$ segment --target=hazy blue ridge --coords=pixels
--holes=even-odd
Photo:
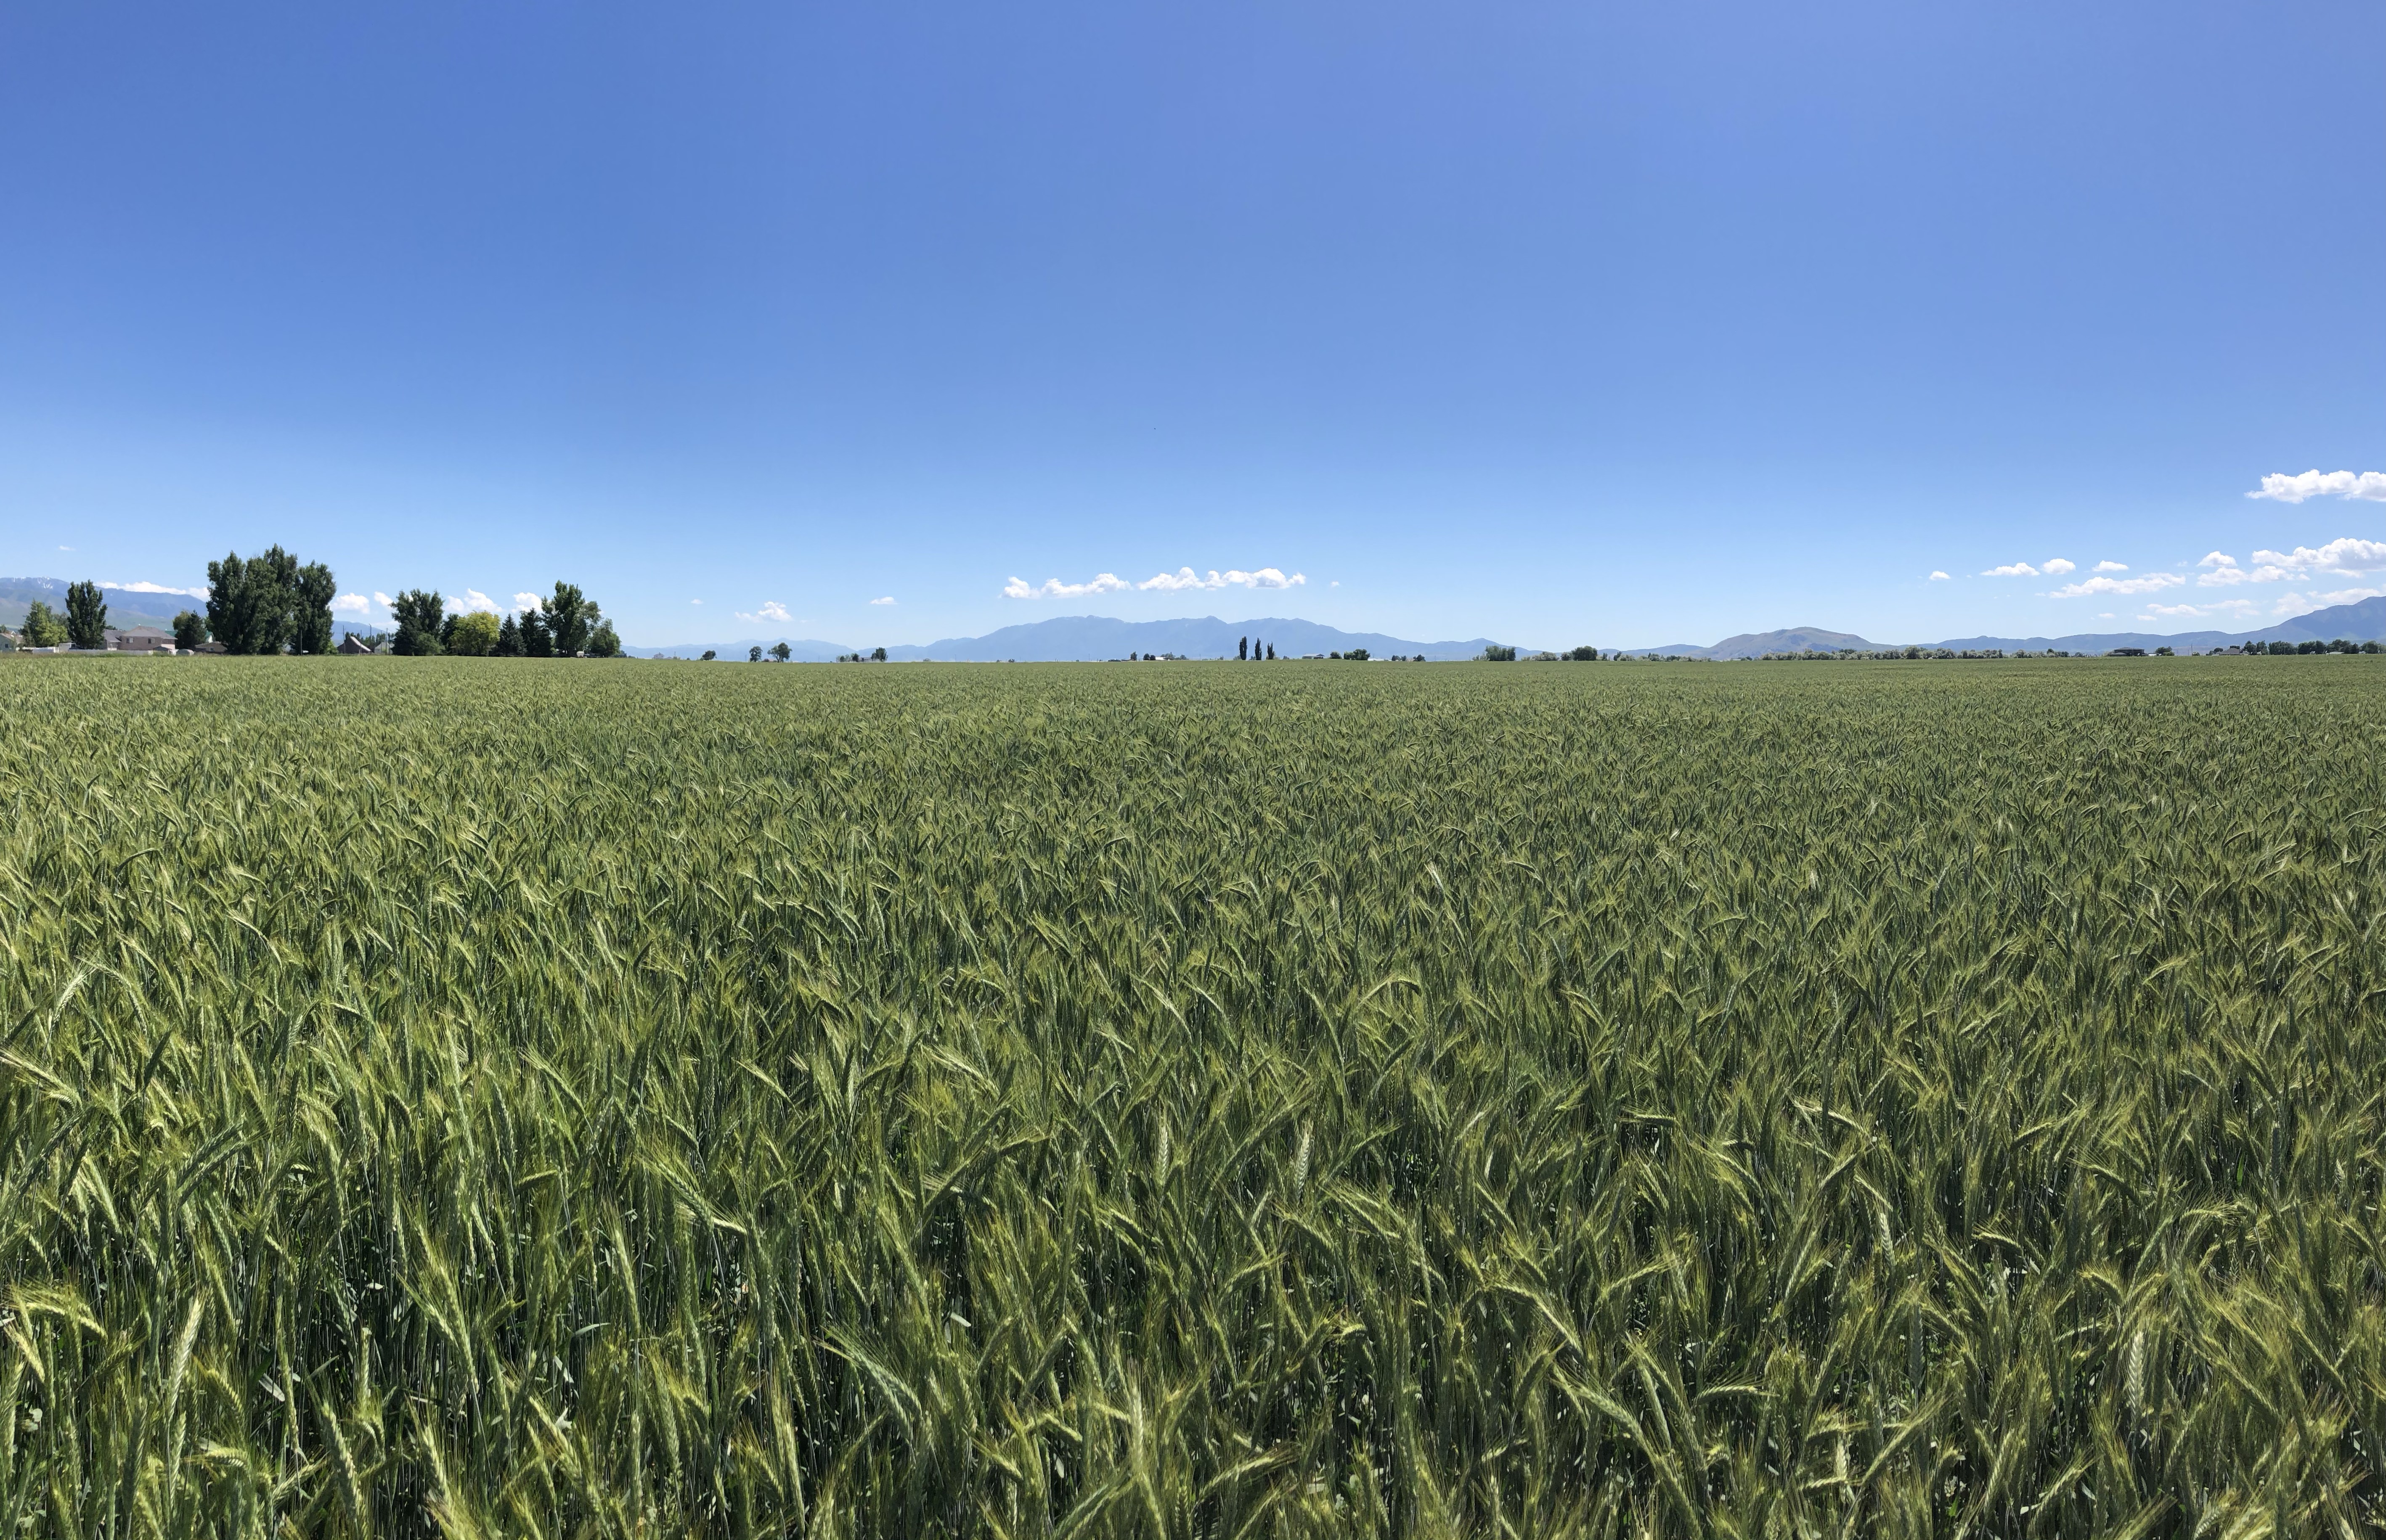
[[[102,596],[107,607],[107,624],[114,629],[130,629],[143,624],[170,630],[173,615],[183,609],[205,610],[205,601],[177,595],[137,594],[103,583]],[[0,624],[14,628],[21,625],[33,600],[44,601],[63,617],[69,581],[50,578],[0,578]]]
[[[2022,637],[1983,635],[1919,643],[1884,643],[1814,627],[1796,627],[1731,637],[1708,646],[1688,645],[1626,649],[1633,656],[1672,656],[1721,660],[1752,658],[1775,652],[1887,649],[1909,645],[1951,650],[2056,651],[2099,653],[2120,647],[2159,647],[2199,651],[2258,641],[2386,641],[2386,595],[2325,608],[2247,632],[2200,631],[2168,633],[2121,632]]]
[[[1205,658],[1234,657],[1240,638],[1274,645],[1282,657],[1364,648],[1375,656],[1423,656],[1438,661],[1474,657],[1491,644],[1488,640],[1418,642],[1373,632],[1350,632],[1307,620],[1277,618],[1229,622],[1212,617],[1136,622],[1097,616],[1074,616],[1006,627],[979,637],[948,638],[923,645],[887,645],[889,661],[941,660],[959,661],[1097,661],[1146,653]],[[752,645],[772,646],[777,639],[749,638],[733,642],[630,649],[643,656],[697,657],[710,648],[724,658],[744,658]],[[822,661],[877,645],[786,640],[796,660]]]
[[[1422,642],[1374,632],[1352,632],[1304,620],[1275,618],[1228,622],[1212,616],[1138,622],[1086,614],[1004,627],[982,636],[949,638],[923,645],[886,645],[890,661],[1093,661],[1148,652],[1199,658],[1233,657],[1239,638],[1274,645],[1282,657],[1366,648],[1374,657],[1421,655],[1438,662],[1478,657],[1490,640]],[[1714,660],[1746,659],[1777,652],[1888,649],[1910,645],[1952,650],[2106,652],[2119,646],[2203,651],[2256,641],[2386,641],[2386,595],[2321,609],[2247,632],[2200,631],[2168,633],[2122,632],[2023,637],[1982,635],[1914,644],[1874,642],[1857,634],[1803,626],[1735,635],[1712,645],[1685,644],[1626,649],[1632,656],[1669,656]],[[744,659],[751,647],[786,643],[796,661],[823,662],[878,645],[810,639],[746,637],[735,641],[624,649],[637,656],[695,658],[712,649],[723,659]],[[170,626],[173,614],[185,608],[205,611],[205,600],[188,595],[144,594],[102,584],[111,627]],[[57,578],[0,578],[0,625],[20,626],[31,600],[42,599],[62,612],[68,582]],[[334,622],[335,635],[377,629],[344,619]]]

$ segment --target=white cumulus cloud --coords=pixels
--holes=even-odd
[[[2100,573],[2126,571],[2129,570],[2126,564],[2109,560],[2100,560],[2092,570]]]
[[[2059,557],[2047,560],[2041,570],[2045,575],[2055,576],[2066,575],[2076,570],[2077,564],[2067,559]]]
[[[2253,555],[2254,568],[2242,567],[2233,557],[2216,550],[2196,564],[2206,569],[2197,579],[2200,586],[2219,586],[2298,580],[2312,575],[2356,576],[2386,568],[2386,544],[2345,536],[2319,547],[2298,546],[2292,551],[2256,550]]]
[[[512,595],[512,607],[518,614],[538,608],[542,602],[542,596],[534,593],[519,592]]]
[[[461,597],[451,595],[445,599],[445,608],[456,613],[477,612],[500,613],[499,606],[480,591],[468,588]]]
[[[757,612],[734,612],[738,620],[749,621],[767,621],[780,623],[791,623],[792,617],[781,603],[776,601],[766,601],[760,605]]]
[[[2039,569],[2026,562],[2016,562],[1984,570],[1980,575],[1993,577],[2035,577],[2040,575]]]
[[[1013,599],[1066,598],[1124,591],[1132,585],[1111,573],[1104,572],[1085,582],[1066,583],[1056,578],[1049,579],[1039,586],[1032,586],[1015,575],[1009,580],[1002,590],[1003,596]]]
[[[2272,473],[2263,477],[2260,488],[2245,495],[2249,497],[2298,504],[2313,496],[2328,495],[2386,502],[2386,472],[2372,471],[2356,473],[2345,470],[2323,473],[2315,469],[2299,474]]]
[[[2347,537],[2335,540],[2319,548],[2299,546],[2288,553],[2257,549],[2252,557],[2254,561],[2293,570],[2352,574],[2386,568],[2386,543]]]
[[[352,593],[338,595],[333,601],[331,607],[335,613],[361,618],[370,618],[373,603],[364,595]]]
[[[384,609],[394,608],[395,597],[380,591],[374,591],[372,597],[373,603]]]
[[[2185,584],[2185,578],[2174,573],[2154,573],[2140,578],[2121,579],[2101,576],[2068,584],[2053,591],[2050,596],[2060,599],[2102,595],[2130,595],[2150,593]]]
[[[872,599],[868,602],[873,606],[893,606],[896,602],[895,598],[890,595]]]
[[[1952,581],[1950,574],[1943,570],[1935,570],[1928,574],[1928,581],[1936,582]]]

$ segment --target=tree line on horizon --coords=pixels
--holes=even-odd
[[[580,587],[559,580],[550,595],[521,612],[446,611],[445,598],[434,591],[417,589],[399,594],[392,602],[396,630],[386,640],[396,655],[521,657],[615,657],[623,650],[615,628]]]
[[[337,640],[331,608],[337,592],[333,572],[322,562],[303,563],[278,545],[246,559],[234,551],[208,565],[205,609],[182,609],[170,622],[177,650],[196,651],[211,643],[229,655],[320,655],[332,652]],[[578,586],[559,580],[551,595],[518,614],[448,610],[443,595],[421,589],[408,590],[394,600],[395,632],[363,633],[370,645],[402,656],[619,657],[623,649],[613,624]],[[86,579],[69,585],[64,616],[42,599],[31,602],[20,633],[25,646],[105,650],[108,608],[98,584]]]

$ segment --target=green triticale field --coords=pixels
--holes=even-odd
[[[817,667],[363,659],[9,659],[0,680],[0,1535],[2360,1535],[2386,1521],[2378,1462],[2385,1428],[2386,665],[2324,657],[1836,665]]]

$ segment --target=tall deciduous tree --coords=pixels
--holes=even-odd
[[[286,645],[298,653],[328,652],[332,645],[331,604],[336,588],[332,571],[320,562],[301,566],[294,556],[276,545],[257,557],[244,559],[236,552],[208,565],[207,629],[227,652],[246,655],[276,653]]]
[[[588,603],[580,588],[558,580],[552,595],[541,604],[554,653],[561,657],[574,657],[585,647],[590,629],[596,617],[596,607]]]
[[[23,632],[27,645],[36,647],[54,647],[66,644],[69,632],[64,622],[45,601],[34,600],[30,604]]]
[[[443,650],[440,636],[444,617],[444,602],[437,593],[417,589],[399,594],[392,605],[396,625],[395,650],[399,656],[435,656]]]
[[[444,630],[443,642],[446,651],[458,656],[480,657],[490,656],[496,651],[501,633],[501,625],[496,615],[483,610],[454,616]]]
[[[173,626],[176,648],[186,651],[194,651],[207,640],[207,631],[205,618],[196,612],[185,609],[174,616]]]
[[[329,653],[333,645],[333,626],[331,608],[337,588],[331,570],[323,563],[316,562],[296,568],[291,593],[289,643],[294,653],[319,655]]]
[[[83,649],[104,649],[107,644],[107,607],[96,583],[85,581],[69,585],[67,595],[67,630],[70,645]]]

